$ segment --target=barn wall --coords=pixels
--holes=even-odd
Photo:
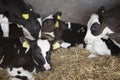
[[[36,12],[40,13],[42,18],[44,18],[44,17],[57,11],[62,11],[63,13],[62,19],[68,21],[82,23],[82,24],[86,24],[86,22],[87,22],[90,15],[93,11],[97,10],[100,6],[104,5],[106,8],[107,9],[108,9],[117,5],[120,4],[120,0],[24,0],[27,2],[32,4]]]

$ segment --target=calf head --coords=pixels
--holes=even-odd
[[[90,18],[87,24],[87,33],[84,40],[86,44],[89,44],[94,42],[94,40],[99,39],[103,36],[104,36],[108,33],[112,33],[112,32],[109,28],[105,26],[105,20],[104,15],[105,17],[105,11],[104,7],[100,7],[97,12],[93,13]]]
[[[31,40],[35,40],[37,38],[41,36],[41,30],[40,32],[41,28],[42,23],[41,25],[41,19],[39,14],[29,13],[31,14],[26,13],[24,14],[22,14],[22,19],[19,20],[15,23],[19,24],[19,25],[23,30],[23,34],[24,32],[25,37]]]
[[[9,18],[8,16],[9,21],[19,25],[19,27],[22,27],[25,37],[31,40],[35,40],[37,38],[41,36],[41,32],[40,32],[42,23],[41,20],[40,15],[34,12],[32,6],[29,4],[27,4],[23,1],[25,0],[10,0],[12,1],[4,0],[6,1],[2,0],[3,4],[5,10],[3,11],[8,12]]]
[[[15,53],[12,53],[12,56],[14,56],[12,61],[11,64],[9,60],[10,66],[7,66],[11,68],[7,68],[8,73],[12,76],[16,78],[18,78],[24,80],[34,80],[32,74],[32,72],[39,72],[49,70],[51,69],[50,59],[51,51],[51,47],[49,42],[47,41],[49,40],[43,39],[39,39],[34,41],[30,40],[28,40],[28,39],[24,37],[20,37],[20,40],[18,37],[17,40],[15,38],[15,43],[19,45],[15,45],[17,46],[12,45],[14,46],[13,51],[15,51]],[[21,43],[19,44],[19,40]],[[8,56],[9,58],[9,55]]]
[[[56,12],[55,14],[51,15],[50,15],[44,19],[43,18],[42,29],[43,34],[48,34],[53,37],[55,41],[61,38],[62,32],[64,29],[68,29],[67,28],[66,24],[62,21],[61,22],[61,18],[62,12]],[[52,33],[52,34],[51,35],[51,33]]]
[[[47,17],[43,19],[42,31],[47,32],[52,32],[56,29],[55,28],[59,26],[62,14],[62,12],[56,12],[55,14],[51,15],[50,15]],[[56,26],[55,24],[56,22]]]
[[[51,46],[49,41],[45,39],[38,39],[34,41],[31,41],[27,39],[28,42],[30,45],[31,50],[32,54],[32,58],[34,63],[36,67],[37,72],[42,71],[50,70],[51,68],[50,58],[51,54]],[[21,38],[21,41],[24,42],[27,40],[24,38]]]

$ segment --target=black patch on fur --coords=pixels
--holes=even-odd
[[[96,22],[93,24],[92,23],[91,29],[90,29],[92,34],[95,36],[97,36],[101,34],[103,30],[102,26]]]
[[[101,38],[106,44],[107,46],[110,50],[112,55],[119,55],[120,53],[120,47],[119,47],[109,38],[107,39]]]
[[[22,76],[16,75],[18,76],[14,76],[17,78],[23,80],[27,80],[27,77],[26,76]]]

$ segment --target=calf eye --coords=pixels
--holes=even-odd
[[[101,28],[102,28],[100,24],[96,23],[94,23],[91,27],[91,32],[94,36],[98,36],[101,32]]]

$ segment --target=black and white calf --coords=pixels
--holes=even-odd
[[[54,40],[55,41],[59,40],[61,37],[62,33],[64,29],[68,29],[67,28],[63,22],[61,20],[62,12],[56,12],[55,14],[51,15],[50,15],[42,20],[42,34],[47,34],[51,36]]]
[[[35,41],[31,41],[23,37],[0,37],[0,67],[4,69],[7,69],[8,73],[12,76],[14,77],[12,78],[19,78],[21,80],[34,80],[33,76],[32,78],[32,73],[35,72],[35,73],[37,72],[49,70],[51,69],[50,60],[51,50],[51,46],[49,42],[47,41],[49,40],[43,39],[39,39]],[[18,79],[13,79],[16,80]]]
[[[91,54],[87,57],[92,58],[98,56],[111,55],[116,56],[120,55],[120,43],[118,43],[114,40],[112,39],[107,35],[95,41],[91,44],[87,44],[86,47],[86,49],[90,51],[92,54]]]
[[[23,0],[1,0],[0,3],[1,4],[0,7],[1,11],[0,9],[1,16],[0,14],[1,26],[3,29],[4,34],[3,35],[4,37],[8,37],[9,35],[9,24],[7,24],[11,22],[17,24],[18,24],[19,27],[21,27],[26,38],[31,39],[29,40],[34,40],[39,37],[41,37],[41,30],[40,32],[42,23],[41,20],[40,15],[34,12],[32,6],[30,4],[26,4]]]
[[[87,29],[86,25],[82,25],[77,23],[66,22],[61,20],[59,20],[59,25],[60,23],[59,27],[56,28],[56,23],[55,23],[56,21],[53,16],[55,16],[53,15],[49,15],[49,16],[44,19],[43,18],[42,33],[43,33],[47,34],[53,37],[53,40],[58,41],[58,42],[62,40],[62,42],[61,47],[65,47],[64,48],[72,46],[79,45],[80,43],[84,44],[84,39]],[[57,12],[55,15],[57,14],[59,13]],[[55,30],[56,29],[58,30]]]
[[[82,25],[77,23],[65,22],[64,21],[65,25],[69,28],[67,29],[65,29],[62,34],[61,39],[65,42],[69,43],[71,45],[69,46],[68,47],[72,46],[70,47],[74,46],[77,46],[81,44],[84,46],[82,47],[85,47],[84,40],[85,34],[86,36],[87,26],[86,25]]]
[[[120,33],[120,13],[119,15],[120,11],[120,6],[118,6],[108,11],[105,11],[104,7],[100,7],[97,12],[92,14],[87,24],[87,33],[84,40],[86,44],[91,44],[98,39],[101,39],[99,38],[106,36],[104,35],[109,34]],[[120,38],[119,35],[118,37]]]
[[[108,11],[105,11],[104,7],[100,7],[97,12],[92,14],[88,22],[87,27],[87,32],[84,40],[87,46],[86,48],[97,55],[105,55],[116,54],[120,53],[120,50],[118,41],[120,40],[120,35],[119,37],[120,31],[120,6],[118,6]],[[107,36],[108,37],[107,39],[103,39]],[[92,54],[93,56],[92,57],[95,55],[93,54]]]

